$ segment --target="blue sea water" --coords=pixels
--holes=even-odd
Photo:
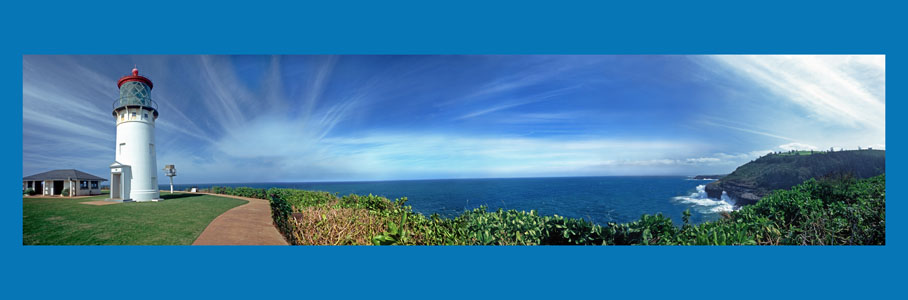
[[[690,209],[692,213],[691,222],[696,223],[718,219],[720,212],[733,210],[733,204],[726,200],[707,198],[703,189],[708,180],[696,180],[680,177],[585,177],[537,178],[463,179],[378,181],[360,182],[267,183],[185,184],[175,184],[175,190],[182,190],[191,186],[202,188],[217,186],[268,188],[272,187],[327,191],[341,195],[352,194],[370,194],[383,196],[392,199],[406,197],[415,211],[428,215],[434,213],[449,217],[456,216],[464,211],[486,205],[491,210],[502,208],[528,211],[535,209],[540,215],[557,215],[574,218],[582,218],[600,224],[611,222],[623,223],[637,220],[641,215],[661,213],[672,218],[675,224],[681,224],[683,210]],[[168,190],[170,185],[161,185],[162,190]]]

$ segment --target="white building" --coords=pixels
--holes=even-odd
[[[36,193],[44,195],[60,195],[64,189],[68,189],[72,196],[96,195],[101,193],[99,182],[108,180],[103,178],[73,169],[65,169],[61,170],[55,170],[23,177],[23,191],[30,189],[34,190]]]
[[[111,195],[109,201],[155,201],[160,200],[157,177],[155,142],[155,121],[158,116],[157,105],[151,98],[150,94],[153,84],[148,78],[138,75],[138,70],[134,68],[131,75],[123,76],[118,82],[120,96],[113,104],[113,115],[116,120],[116,150],[115,161],[110,166],[111,174],[110,181]]]

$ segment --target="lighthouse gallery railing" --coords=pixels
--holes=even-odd
[[[152,109],[156,118],[158,114],[158,106],[156,102],[150,99],[141,99],[137,97],[122,97],[115,100],[112,104],[112,112],[113,110],[116,117],[115,111],[123,107],[140,107]]]

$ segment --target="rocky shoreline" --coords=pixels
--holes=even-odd
[[[788,189],[809,179],[840,176],[851,177],[858,179],[871,177],[885,173],[885,151],[879,150],[848,150],[844,151],[814,152],[806,154],[792,152],[769,154],[739,167],[733,172],[705,185],[705,192],[709,198],[720,199],[723,191],[734,200],[736,206],[755,204],[763,197],[779,189]],[[698,175],[693,179],[712,179],[718,175]]]
[[[718,199],[720,199],[723,191],[731,198],[735,201],[735,205],[740,206],[754,204],[764,196],[770,192],[764,191],[752,184],[748,184],[735,182],[729,182],[715,181],[706,185],[705,189],[708,197]]]

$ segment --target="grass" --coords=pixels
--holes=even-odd
[[[232,208],[249,202],[245,200],[206,195],[183,193],[172,194],[161,193],[165,201],[140,203],[125,203],[101,206],[80,204],[80,202],[103,200],[107,195],[76,199],[56,198],[23,198],[23,245],[188,245],[195,241],[202,232],[214,218]]]

